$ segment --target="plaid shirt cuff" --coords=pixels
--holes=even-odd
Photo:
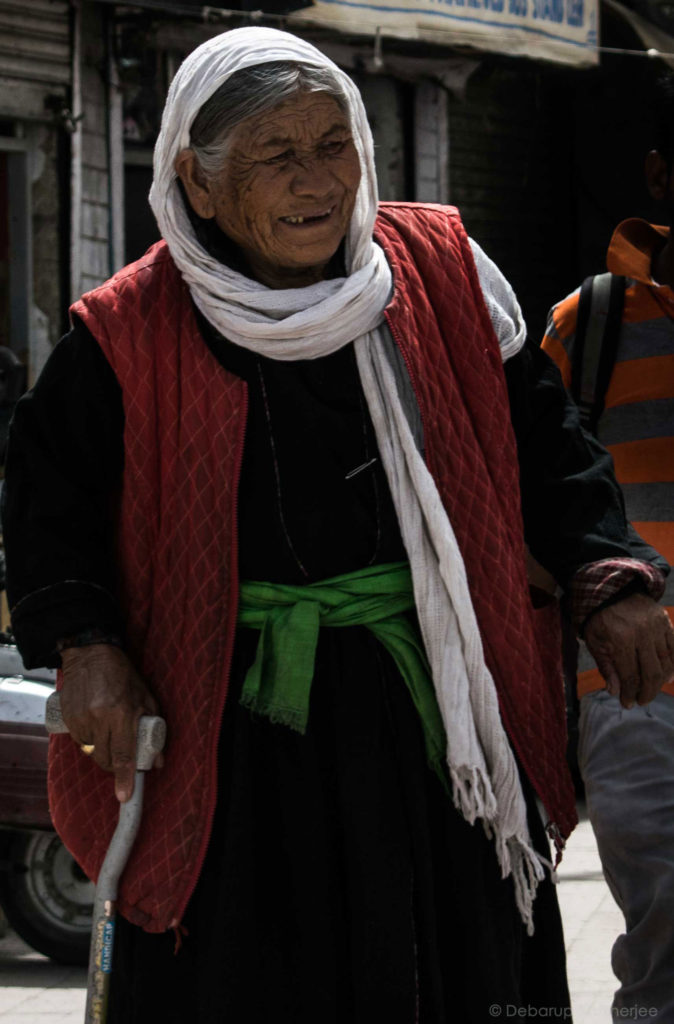
[[[636,585],[639,590],[643,589],[653,600],[658,600],[662,597],[665,587],[665,574],[652,564],[637,559],[625,558],[613,558],[590,563],[577,571],[570,582],[568,596],[571,619],[576,628],[580,631],[587,618],[602,606],[607,604],[623,590],[632,585]]]

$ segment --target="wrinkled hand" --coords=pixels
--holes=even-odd
[[[115,776],[115,793],[120,802],[127,801],[133,793],[138,719],[144,714],[153,715],[159,714],[158,704],[124,652],[115,646],[106,643],[77,648],[68,648],[62,652],[63,686],[61,693],[61,709],[64,720],[73,739],[79,744],[94,744],[92,757],[103,770],[113,772]],[[161,755],[157,756],[154,766],[161,767]]]
[[[592,615],[584,629],[584,639],[612,695],[619,696],[622,706],[629,709],[635,702],[643,706],[653,700],[664,684],[674,679],[674,631],[666,611],[648,596],[641,594],[634,594]]]

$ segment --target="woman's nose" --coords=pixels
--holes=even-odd
[[[316,157],[297,160],[291,184],[292,193],[299,196],[314,196],[319,197],[327,195],[332,189],[334,185],[334,178],[324,161]]]

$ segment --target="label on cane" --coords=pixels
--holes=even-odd
[[[114,921],[106,921],[103,927],[102,942],[101,959],[100,968],[103,973],[110,973],[112,969],[112,955],[114,935]]]

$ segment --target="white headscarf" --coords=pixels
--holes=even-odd
[[[390,362],[390,339],[382,314],[391,294],[392,276],[383,252],[372,237],[378,202],[372,138],[360,94],[348,76],[312,45],[290,34],[264,28],[243,28],[221,34],[196,49],[182,64],[170,88],[154,158],[154,180],[149,198],[162,234],[198,308],[226,339],[268,357],[283,360],[320,358],[353,341],[362,383],[411,567],[417,612],[447,737],[447,757],[455,804],[470,823],[479,817],[494,839],[503,875],[513,874],[518,908],[531,932],[534,891],[543,873],[542,862],[531,846],[517,766],[501,721],[495,685],[485,662],[479,629],[458,544],[437,490],[413,439]],[[273,290],[240,274],[211,257],[199,243],[183,203],[174,167],[179,152],[190,146],[189,129],[202,105],[236,70],[272,61],[293,61],[330,69],[343,89],[362,174],[347,239],[346,276],[302,288]]]
[[[350,78],[313,46],[289,34],[266,28],[242,28],[219,35],[196,49],[182,64],[170,87],[154,155],[154,179],[149,198],[160,229],[200,311],[229,339],[236,342],[235,334],[249,342],[272,341],[274,359],[311,358],[307,353],[323,320],[331,323],[328,352],[335,351],[378,323],[391,290],[391,273],[381,248],[372,239],[378,200],[372,137],[360,95]],[[178,186],[174,165],[178,153],[190,145],[190,128],[201,107],[232,74],[246,67],[283,60],[331,68],[343,91],[362,171],[346,247],[347,276],[299,289],[270,289],[235,272],[208,254],[197,240]],[[320,305],[320,316],[312,310]]]

